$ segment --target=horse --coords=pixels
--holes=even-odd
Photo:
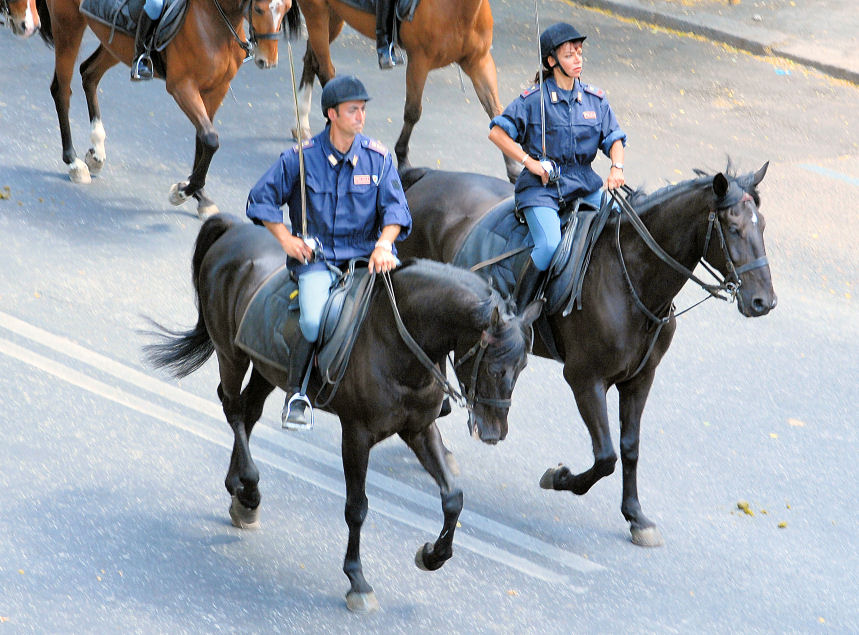
[[[258,68],[271,68],[277,64],[277,34],[288,25],[290,37],[298,33],[301,16],[291,0],[188,0],[187,13],[175,36],[156,57],[156,74],[166,80],[166,89],[196,128],[195,157],[189,179],[172,185],[169,197],[171,204],[178,205],[193,197],[198,201],[197,212],[201,219],[218,212],[217,207],[204,191],[205,180],[212,157],[219,147],[218,134],[212,122],[233,78],[247,55],[253,53]],[[46,43],[55,48],[55,69],[51,89],[58,117],[63,149],[62,158],[69,167],[69,179],[75,183],[90,183],[92,174],[100,173],[106,158],[104,144],[105,134],[97,94],[98,84],[106,71],[121,61],[130,66],[135,52],[134,38],[80,12],[81,0],[35,0],[42,23],[41,34]],[[78,158],[72,140],[68,115],[73,67],[87,25],[96,35],[102,44],[79,66],[91,124],[91,145],[83,161]],[[249,39],[245,42],[243,20],[249,23]]]
[[[23,38],[27,38],[34,34],[40,27],[40,21],[36,7],[36,0],[0,0],[0,24],[7,23],[14,34]]]
[[[343,568],[351,584],[346,596],[348,609],[365,613],[379,608],[374,592],[363,575],[359,549],[360,531],[368,509],[365,482],[371,446],[397,433],[440,487],[444,526],[435,544],[425,543],[414,558],[419,569],[438,570],[452,555],[453,536],[464,498],[448,467],[436,422],[443,398],[439,369],[444,369],[446,356],[453,351],[455,369],[468,403],[472,436],[492,445],[506,436],[509,399],[518,375],[526,363],[532,322],[540,312],[539,304],[530,305],[520,316],[511,311],[515,306],[479,276],[452,266],[425,260],[405,262],[386,279],[388,296],[374,285],[365,320],[358,333],[342,381],[326,407],[341,420],[343,469],[346,483],[345,519],[348,526],[348,542]],[[287,389],[287,374],[262,357],[252,356],[236,345],[237,320],[268,276],[284,266],[284,252],[267,230],[220,214],[209,218],[200,228],[193,257],[193,278],[198,310],[197,326],[183,334],[160,329],[164,341],[146,346],[148,361],[182,378],[200,367],[215,352],[221,377],[217,392],[235,437],[225,486],[232,498],[229,517],[238,528],[257,527],[260,501],[259,473],[250,454],[249,436],[275,386]],[[311,377],[309,397],[319,396],[321,378],[316,370]],[[252,368],[246,388],[241,385],[250,364]],[[411,339],[415,349],[402,345]]]
[[[738,311],[745,317],[763,316],[777,305],[763,240],[765,221],[758,209],[760,202],[757,186],[767,171],[767,163],[758,172],[739,177],[731,173],[705,174],[648,195],[638,190],[628,200],[641,214],[612,214],[594,245],[583,284],[581,308],[540,316],[536,330],[550,335],[535,342],[533,354],[563,362],[563,374],[574,395],[578,410],[591,436],[594,460],[590,468],[576,474],[563,464],[545,470],[539,486],[584,495],[598,480],[614,472],[617,456],[613,447],[607,412],[606,392],[615,385],[619,399],[620,441],[623,481],[621,511],[629,526],[633,544],[654,547],[665,543],[657,525],[644,515],[638,498],[637,469],[641,416],[659,363],[669,347],[677,326],[673,300],[690,277],[697,281],[691,270],[703,260],[727,278],[721,287],[735,293]],[[415,228],[399,253],[452,262],[457,246],[488,209],[512,196],[512,187],[500,179],[474,174],[412,169],[402,175]]]
[[[403,21],[397,33],[398,40],[407,53],[406,86],[406,100],[404,110],[404,124],[395,145],[395,152],[400,169],[408,168],[409,139],[422,111],[422,96],[428,73],[456,62],[471,80],[481,105],[491,119],[504,111],[498,96],[496,66],[490,51],[493,37],[493,21],[489,0],[420,0],[411,21]],[[302,93],[298,108],[301,136],[310,138],[309,114],[314,80],[316,76],[323,86],[336,74],[328,46],[342,30],[344,22],[367,37],[375,38],[375,14],[360,10],[341,0],[298,0],[305,19],[308,35],[308,44],[303,60],[303,70],[299,86]],[[504,157],[508,177],[513,183],[522,167],[509,157]],[[293,136],[299,139],[299,131],[294,129]]]

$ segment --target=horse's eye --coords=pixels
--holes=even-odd
[[[254,7],[254,13],[257,15],[264,15],[264,10],[258,7]]]
[[[740,230],[738,226],[734,225],[729,225],[728,232],[733,235],[738,235],[740,234]]]

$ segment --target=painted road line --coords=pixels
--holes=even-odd
[[[800,167],[813,172],[829,177],[843,181],[854,186],[859,187],[859,179],[844,174],[836,171],[812,164],[800,164]]]

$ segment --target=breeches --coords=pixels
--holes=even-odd
[[[157,20],[161,15],[163,8],[164,0],[145,0],[144,6],[143,8],[147,15],[153,20]]]
[[[538,206],[523,209],[523,211],[534,243],[531,257],[536,268],[541,271],[545,271],[549,266],[556,249],[561,241],[560,220],[557,208]],[[600,205],[602,194],[601,189],[581,198],[598,209]]]
[[[335,280],[335,274],[327,270],[314,270],[301,274],[298,279],[300,312],[299,326],[306,341],[313,342],[317,340],[323,310],[329,296],[331,286]]]

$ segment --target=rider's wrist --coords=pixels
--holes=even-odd
[[[393,245],[392,245],[391,241],[384,239],[379,239],[375,244],[374,248],[382,248],[387,251],[392,253],[393,249]]]
[[[520,160],[520,162],[523,166],[525,165],[528,158],[529,158],[529,154],[525,153]]]

